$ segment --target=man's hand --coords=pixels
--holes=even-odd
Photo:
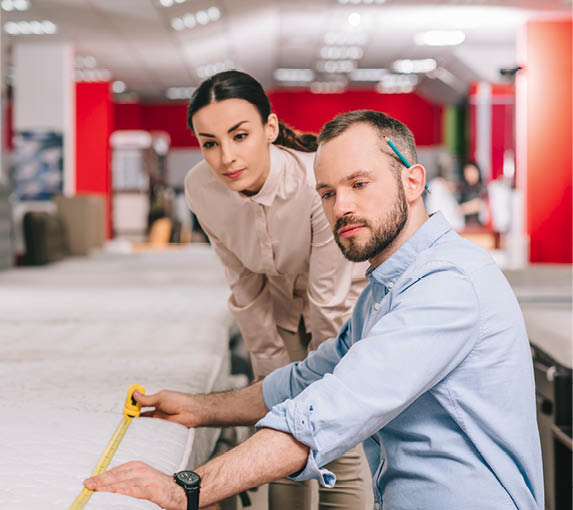
[[[262,381],[248,387],[232,391],[202,395],[192,395],[169,390],[163,390],[155,394],[144,395],[137,391],[133,393],[133,398],[144,407],[152,407],[153,409],[142,412],[140,416],[159,418],[178,423],[188,427],[210,426],[253,425],[267,413],[262,391]]]
[[[89,489],[96,491],[117,493],[126,495],[136,498],[150,500],[166,510],[186,510],[187,506],[186,496],[183,488],[177,485],[173,478],[141,462],[130,462],[111,469],[100,475],[86,479],[83,484]]]
[[[140,416],[159,418],[181,424],[188,427],[194,427],[202,425],[200,411],[195,402],[194,396],[183,393],[167,390],[163,390],[155,394],[144,395],[137,391],[133,393],[134,399],[144,407],[154,407],[154,409],[142,412]]]

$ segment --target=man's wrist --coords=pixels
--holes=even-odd
[[[171,499],[173,503],[171,510],[187,510],[187,496],[184,489],[178,485],[172,477],[171,479],[172,483],[171,492]]]

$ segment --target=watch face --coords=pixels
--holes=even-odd
[[[195,473],[191,471],[182,471],[176,474],[177,479],[182,483],[187,486],[198,486],[200,482],[200,477]]]

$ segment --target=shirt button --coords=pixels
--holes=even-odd
[[[391,282],[390,281],[387,285],[388,288],[391,289],[392,289],[394,284]]]
[[[379,310],[381,305],[381,304],[377,302],[377,303],[374,304],[374,306],[375,310]]]

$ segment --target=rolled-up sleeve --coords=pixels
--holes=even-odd
[[[312,204],[311,218],[312,238],[309,265],[309,278],[307,292],[309,304],[309,324],[312,336],[311,348],[315,349],[325,340],[336,336],[345,321],[350,317],[355,300],[367,283],[364,273],[366,265],[352,263],[345,259],[335,242],[331,228],[324,213],[317,194]]]
[[[307,477],[317,478],[326,487],[333,479],[321,467],[340,456],[349,449],[381,429],[421,395],[442,380],[470,353],[479,335],[479,306],[473,286],[465,274],[456,267],[439,261],[433,261],[423,266],[422,275],[402,285],[384,299],[392,300],[387,314],[373,318],[373,325],[363,338],[353,343],[331,372],[313,382],[296,395],[275,405],[265,417],[257,423],[257,428],[269,427],[288,432],[311,449],[305,469],[296,475],[296,479]]]

